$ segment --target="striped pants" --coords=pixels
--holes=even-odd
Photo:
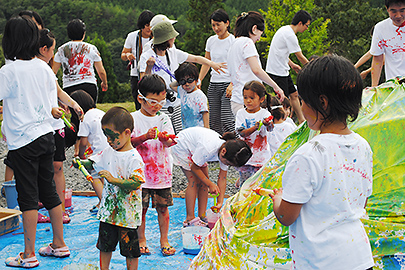
[[[218,83],[214,82],[210,82],[207,92],[207,95],[209,107],[209,120],[210,128],[215,131],[221,135],[225,132],[231,132],[235,131],[235,118],[232,112],[231,107],[230,99],[226,97],[226,89],[230,82],[222,82]]]
[[[173,111],[171,112],[168,111],[168,108],[163,108],[159,111],[161,111],[168,115],[171,120],[175,133],[176,134],[178,134],[182,129],[181,110],[181,106],[175,106],[171,108],[173,108]]]

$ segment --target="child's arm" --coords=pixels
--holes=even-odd
[[[209,193],[213,194],[217,194],[220,193],[220,189],[219,188],[216,184],[209,180],[201,169],[201,167],[200,167],[193,162],[193,163],[191,166],[191,170],[204,184],[208,186],[209,190]]]
[[[177,89],[179,85],[177,81],[173,81],[175,82],[171,82],[169,86],[170,86],[170,87],[173,91],[177,92]]]
[[[202,115],[204,127],[209,129],[210,128],[209,125],[209,112],[207,111],[203,112],[202,111]]]
[[[66,105],[74,109],[77,114],[78,115],[80,120],[82,120],[84,115],[84,113],[82,109],[77,102],[70,97],[66,92],[62,90],[57,82],[56,81],[57,89],[57,95],[59,100]]]
[[[220,169],[218,177],[218,181],[217,181],[220,192],[219,195],[217,202],[217,204],[210,208],[214,211],[212,212],[218,212],[221,208],[222,207],[225,195],[227,179],[227,171]]]
[[[279,222],[285,226],[289,226],[295,222],[299,215],[300,211],[302,207],[302,204],[290,203],[282,199],[282,190],[281,188],[279,189],[274,189],[274,194],[270,194],[271,199],[272,197],[273,203],[273,210],[276,217],[279,221]]]
[[[65,112],[61,109],[63,108],[57,107],[52,107],[52,108],[51,112],[53,117],[56,119],[58,119],[62,117],[64,113]]]
[[[90,170],[94,170],[93,163],[94,162],[88,159],[82,159],[75,158],[74,160],[73,158],[72,164],[75,168],[79,168],[79,163],[78,165],[77,159],[80,161],[81,165],[82,165],[86,168],[84,169]]]
[[[203,65],[207,65],[214,69],[216,72],[221,73],[225,73],[223,69],[226,69],[227,67],[226,63],[216,63],[204,57],[190,54],[189,55],[186,61],[189,62],[197,63]]]
[[[260,121],[259,121],[255,123],[255,125],[249,128],[240,130],[239,131],[240,136],[244,137],[244,138],[249,136],[253,133],[258,130],[260,125]]]
[[[173,139],[177,137],[173,134],[168,134],[167,131],[163,131],[158,133],[158,138],[161,143],[166,147],[169,147],[174,145],[178,143]]]
[[[104,178],[110,183],[118,186],[121,188],[129,190],[134,190],[139,189],[141,185],[145,182],[141,174],[133,174],[127,179],[121,178],[117,178],[113,177],[109,171],[105,170],[102,170],[98,173],[100,177]]]
[[[78,156],[81,158],[85,158],[85,155],[84,154],[86,150],[88,147],[88,137],[80,137],[79,142],[79,151]]]
[[[154,128],[150,128],[146,133],[137,137],[133,137],[131,138],[131,142],[133,147],[137,147],[139,145],[150,139],[152,139],[156,138],[156,134],[157,130]]]

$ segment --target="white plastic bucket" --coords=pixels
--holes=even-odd
[[[188,227],[182,228],[181,233],[182,231],[183,249],[184,253],[195,255],[197,255],[202,247],[205,239],[208,234],[210,230],[210,229],[206,227],[196,226],[190,226]]]

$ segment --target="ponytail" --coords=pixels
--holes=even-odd
[[[235,166],[238,167],[243,166],[249,160],[252,155],[252,152],[249,146],[246,142],[236,138],[236,133],[234,132],[225,132],[221,138],[222,139],[227,141],[219,148],[218,154],[224,147],[226,150],[226,152],[223,157],[229,161]]]

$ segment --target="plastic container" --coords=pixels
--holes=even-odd
[[[219,213],[215,213],[210,209],[208,209],[207,212],[207,217],[208,225],[209,229],[212,229],[215,225],[217,221],[220,217],[221,214],[218,212]]]
[[[65,208],[71,207],[72,203],[72,189],[66,189],[65,192]]]
[[[184,253],[195,255],[197,255],[201,249],[203,244],[206,237],[210,231],[210,229],[206,227],[196,226],[190,226],[181,229],[182,235],[183,245],[183,249]]]
[[[11,209],[15,209],[18,208],[17,195],[15,180],[11,180],[3,183],[2,192],[4,189],[4,192],[7,204],[7,207]]]

